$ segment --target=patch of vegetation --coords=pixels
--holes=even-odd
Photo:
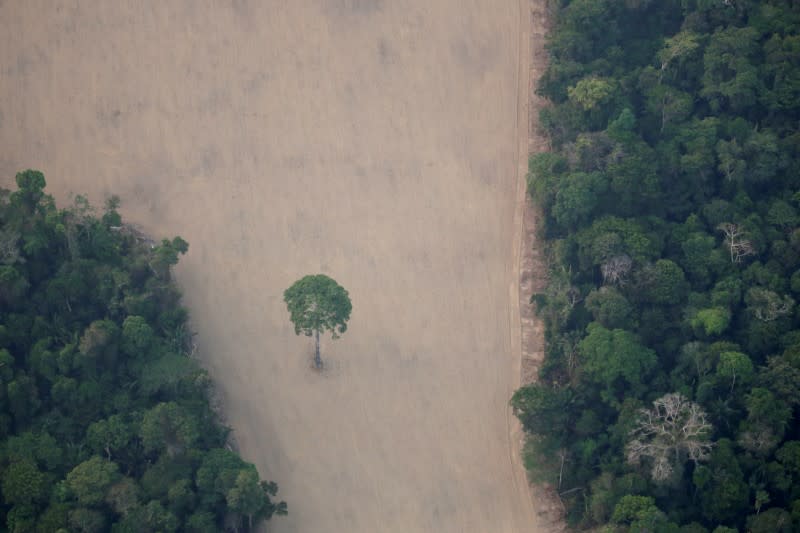
[[[59,209],[46,191],[43,174],[30,170],[16,174],[18,190],[0,192],[0,490],[2,494],[0,516],[10,532],[107,531],[118,533],[162,531],[216,532],[253,530],[260,521],[286,512],[286,504],[275,500],[277,485],[261,480],[255,466],[244,461],[225,445],[229,429],[221,425],[209,403],[210,382],[207,374],[191,356],[192,338],[178,289],[171,280],[170,270],[189,246],[181,237],[153,244],[122,223],[116,198],[110,199],[100,215],[80,196],[68,209]]]
[[[800,175],[800,10],[789,0],[565,0],[551,2],[553,27],[548,44],[550,62],[537,90],[552,103],[539,116],[554,149],[530,158],[529,191],[544,213],[541,242],[546,244],[550,270],[547,290],[531,298],[546,326],[546,357],[537,383],[516,391],[511,404],[530,435],[525,451],[532,477],[558,486],[573,525],[586,528],[606,524],[612,531],[785,532],[800,530],[800,307]]]

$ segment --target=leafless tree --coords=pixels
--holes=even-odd
[[[23,262],[24,258],[21,255],[17,244],[19,239],[19,234],[13,230],[7,229],[2,229],[0,232],[0,263],[7,265],[12,265],[18,262]]]
[[[707,460],[713,444],[708,440],[712,427],[706,420],[706,415],[700,406],[690,401],[679,393],[669,393],[653,402],[653,409],[643,409],[639,411],[635,426],[630,435],[631,439],[626,446],[626,458],[629,463],[639,466],[644,458],[651,462],[651,478],[657,482],[665,482],[671,478],[676,468],[680,468],[688,460],[695,462]]]
[[[740,263],[744,257],[755,254],[755,248],[751,241],[745,238],[746,233],[738,224],[730,223],[722,223],[716,227],[724,233],[726,243],[729,248],[731,261],[734,263]]]
[[[149,235],[139,226],[135,224],[127,223],[121,226],[110,226],[110,230],[117,232],[123,235],[133,237],[137,242],[142,243],[152,250],[157,244],[153,238]]]
[[[632,268],[633,262],[631,258],[626,254],[621,254],[610,258],[601,264],[601,271],[603,278],[604,284],[613,284],[621,286],[625,284],[626,279]]]
[[[713,364],[711,359],[708,355],[703,343],[697,341],[693,341],[684,345],[681,350],[681,355],[682,359],[693,364],[697,379],[701,378],[709,373],[713,368]]]
[[[564,354],[566,360],[567,374],[571,382],[574,379],[576,370],[578,365],[578,358],[579,352],[578,348],[581,337],[579,333],[574,331],[571,331],[560,337],[559,342],[561,348]]]
[[[565,462],[568,454],[566,449],[563,448],[559,450],[560,466],[557,490],[560,490],[561,488],[563,477],[563,471]]]
[[[790,315],[796,302],[788,295],[782,297],[778,294],[770,290],[758,287],[752,287],[748,292],[745,298],[748,308],[759,321],[766,322],[771,322],[783,316]]]
[[[603,170],[604,166],[603,160],[614,150],[614,143],[606,132],[597,132],[595,133],[584,133],[579,135],[575,142],[565,144],[564,151],[571,168],[579,169],[585,172],[591,172],[597,170]]]
[[[751,452],[761,455],[765,455],[774,449],[781,442],[781,437],[775,434],[770,428],[762,426],[756,426],[756,427],[743,431],[738,438],[738,442],[742,447]]]
[[[94,214],[94,209],[89,203],[87,198],[81,195],[77,195],[73,200],[73,205],[64,211],[64,226],[68,249],[73,260],[80,256],[80,252],[78,243],[80,235],[88,235],[90,231],[91,221]]]
[[[565,319],[576,305],[581,302],[583,298],[579,289],[573,285],[571,280],[572,276],[571,270],[563,267],[560,269],[555,269],[550,272],[549,281],[545,290],[545,294],[549,300],[559,312],[560,318]]]

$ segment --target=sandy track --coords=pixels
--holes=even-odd
[[[21,166],[42,169],[59,199],[86,191],[97,201],[111,192],[121,195],[125,215],[157,236],[180,234],[192,245],[178,272],[206,364],[216,380],[243,454],[280,485],[291,516],[271,522],[270,530],[282,532],[536,532],[536,522],[509,438],[508,398],[519,379],[518,310],[514,311],[520,216],[517,200],[520,153],[518,93],[521,37],[527,30],[517,0],[421,0],[171,1],[61,2],[6,0],[0,2],[0,172],[5,184]],[[310,342],[294,336],[280,295],[295,278],[314,271],[330,274],[350,291],[355,311],[345,338],[322,345],[327,369],[322,375],[310,370]]]

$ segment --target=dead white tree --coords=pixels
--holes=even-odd
[[[713,444],[708,440],[713,426],[706,421],[706,414],[700,406],[690,401],[679,393],[669,393],[653,402],[653,409],[643,409],[639,411],[635,426],[630,435],[631,439],[626,446],[626,458],[629,463],[639,466],[645,459],[651,462],[651,477],[656,482],[664,482],[670,479],[677,468],[681,468],[688,459],[694,462],[707,460]]]
[[[18,262],[24,262],[24,258],[21,255],[18,247],[19,233],[9,229],[2,229],[0,232],[0,263],[7,265],[12,265]]]
[[[745,301],[749,309],[756,318],[763,322],[770,322],[776,320],[781,317],[791,314],[796,302],[789,295],[782,296],[770,290],[758,287],[754,287],[749,289],[745,297]]]
[[[781,438],[768,428],[757,426],[757,427],[743,431],[738,438],[738,442],[742,447],[751,452],[761,455],[765,455],[774,449],[780,443]]]
[[[626,279],[632,268],[633,262],[631,258],[626,254],[621,254],[610,258],[601,264],[601,270],[604,284],[612,284],[621,286],[625,284]]]
[[[738,224],[730,223],[722,223],[717,226],[717,229],[723,232],[725,236],[725,242],[729,248],[731,261],[734,263],[740,263],[744,257],[755,254],[755,248],[751,241],[745,238],[746,233]]]
[[[127,236],[132,236],[136,241],[145,245],[151,249],[151,250],[155,248],[157,244],[155,240],[150,237],[142,228],[134,224],[127,224],[127,223],[121,226],[110,226],[111,230]]]
[[[583,298],[579,289],[572,284],[571,279],[572,275],[570,269],[562,267],[561,269],[555,269],[550,272],[549,281],[544,291],[544,295],[548,304],[555,316],[562,320],[566,319],[571,311]]]
[[[560,466],[559,473],[557,490],[560,490],[561,488],[563,477],[563,472],[564,466],[567,456],[567,450],[563,448],[559,450]]]
[[[575,376],[575,371],[578,365],[579,349],[579,345],[581,338],[580,334],[575,331],[571,331],[560,337],[559,342],[566,360],[567,373],[571,382]]]
[[[73,205],[64,211],[63,219],[66,239],[69,252],[72,259],[77,259],[80,255],[79,238],[83,237],[90,241],[92,222],[95,211],[85,196],[78,195],[73,198]]]

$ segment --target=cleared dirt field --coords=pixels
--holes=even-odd
[[[448,532],[489,533],[537,531],[536,518],[516,455],[507,403],[519,379],[519,322],[515,307],[520,223],[519,194],[520,131],[528,132],[518,99],[527,12],[518,0],[247,0],[91,1],[0,0],[0,176],[7,187],[18,169],[30,167],[45,171],[49,190],[63,202],[73,193],[87,193],[97,203],[113,192],[122,198],[124,215],[158,238],[179,234],[191,243],[178,271],[204,361],[215,380],[242,453],[279,485],[291,515],[270,521],[270,531],[307,533]],[[281,292],[301,275],[319,272],[332,276],[350,291],[354,308],[349,330],[341,340],[323,342],[324,373],[311,369],[311,340],[293,335]]]

